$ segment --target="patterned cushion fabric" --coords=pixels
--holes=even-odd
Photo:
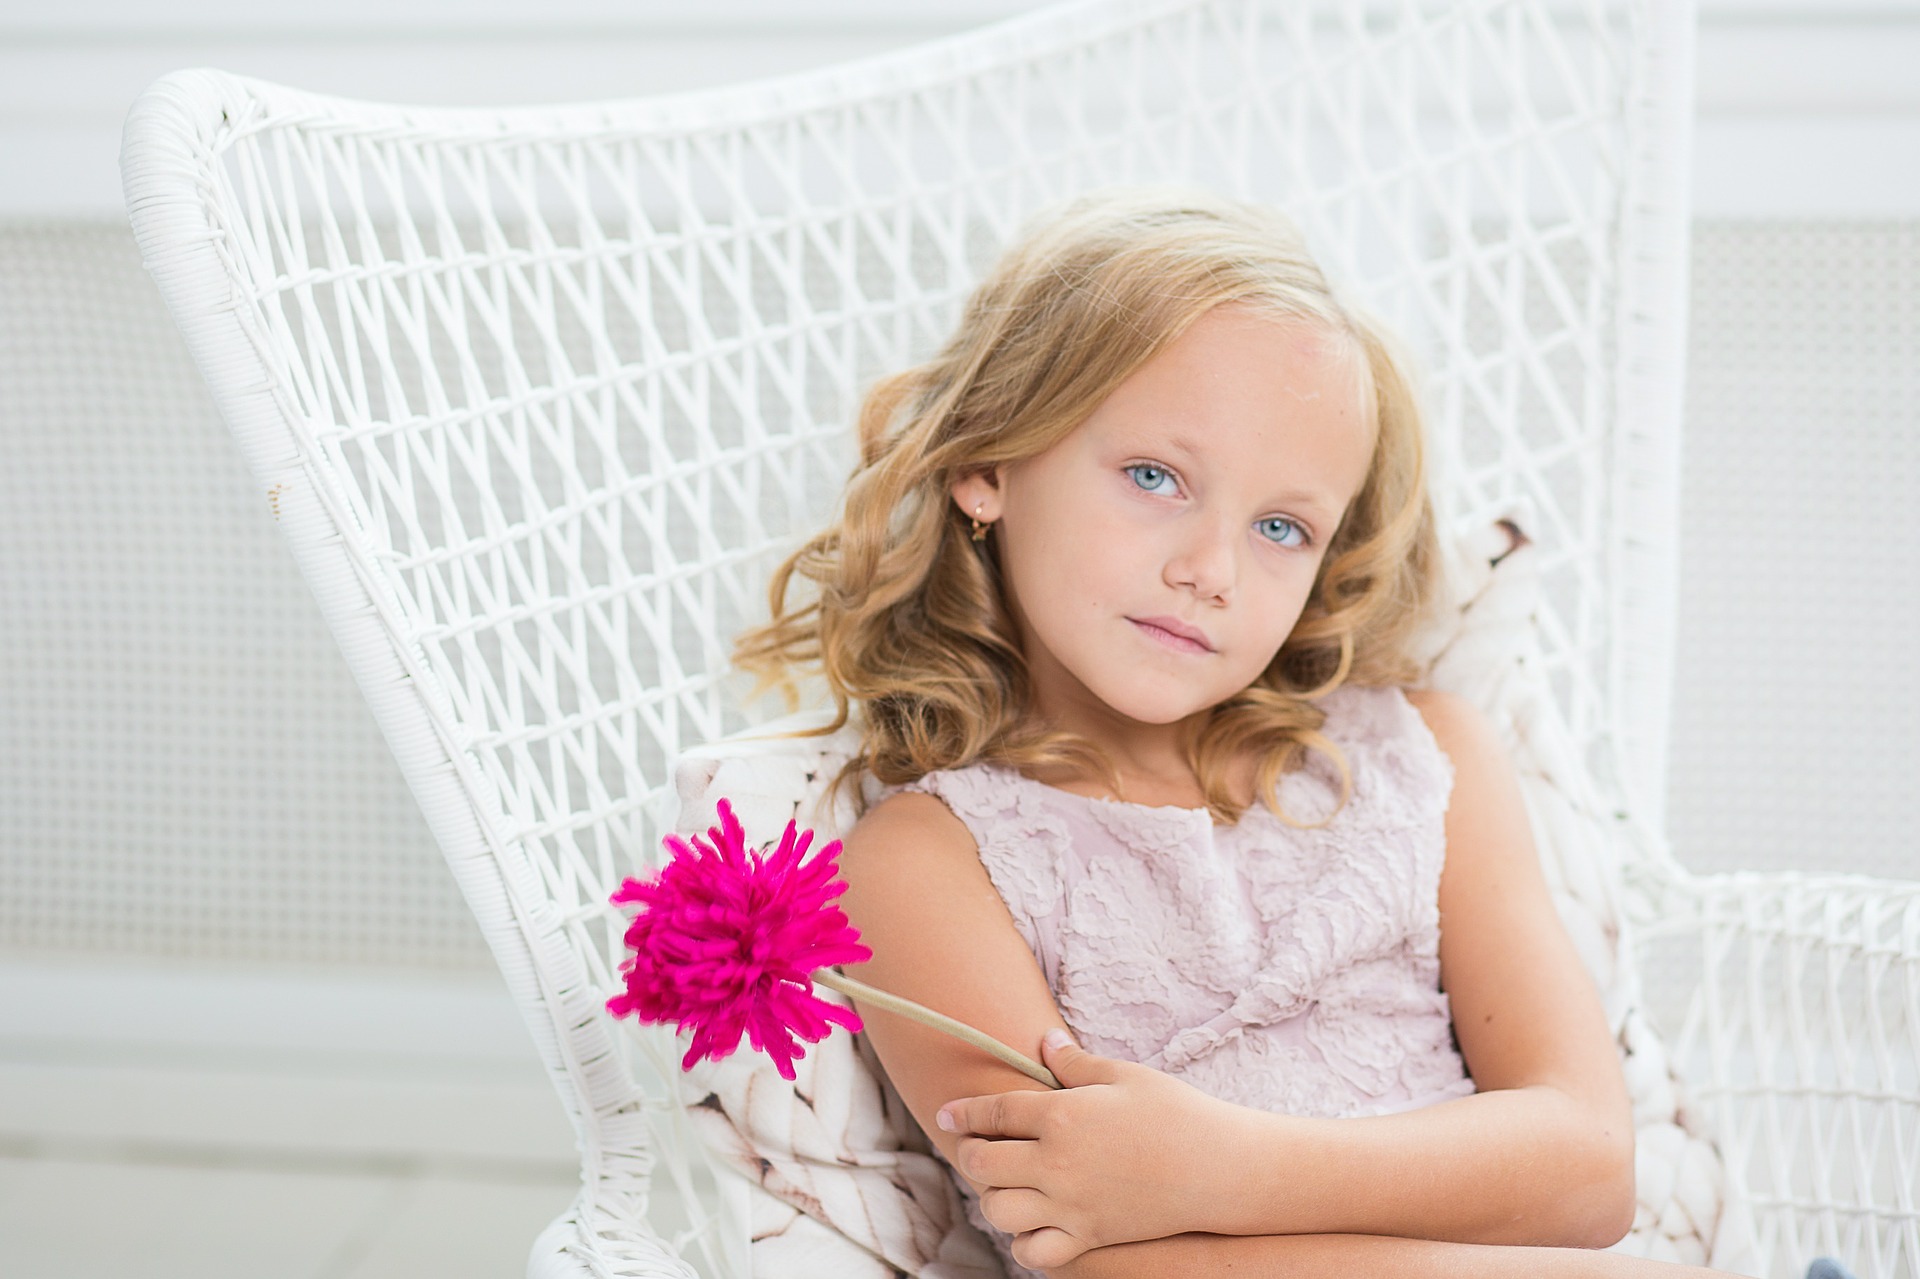
[[[1638,1208],[1633,1228],[1615,1251],[1754,1274],[1751,1223],[1727,1197],[1721,1162],[1698,1114],[1689,1108],[1664,1047],[1644,1018],[1620,901],[1622,828],[1606,817],[1550,693],[1530,623],[1539,596],[1538,555],[1521,530],[1529,521],[1521,511],[1468,521],[1468,533],[1448,548],[1448,601],[1419,649],[1433,685],[1464,695],[1492,718],[1514,758],[1555,902],[1602,995],[1634,1103]],[[863,1037],[835,1034],[807,1051],[791,1084],[747,1047],[721,1063],[703,1063],[684,1078],[684,1098],[701,1139],[750,1184],[753,1273],[786,1276],[987,1276],[1001,1274],[994,1249],[967,1221],[959,1192],[882,1071]],[[811,711],[685,753],[675,762],[675,830],[687,834],[715,825],[717,800],[727,797],[752,839],[775,839],[790,818],[816,831],[816,845],[837,836],[854,821],[850,800],[826,810],[824,788],[857,744],[857,721],[828,737],[779,739],[770,734],[829,721]]]

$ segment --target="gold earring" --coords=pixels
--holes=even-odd
[[[971,520],[971,540],[977,543],[985,540],[992,521],[984,523],[978,518],[980,512],[983,508],[984,502],[976,503],[974,514]]]

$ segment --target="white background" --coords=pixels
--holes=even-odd
[[[0,7],[0,213],[117,214],[122,208],[116,159],[121,121],[139,90],[168,70],[207,65],[323,92],[388,101],[448,104],[517,104],[659,94],[793,71],[940,37],[1036,8],[1007,0],[806,0],[560,0],[535,5],[517,0],[365,0],[277,5],[250,0],[63,0],[58,5],[9,0]],[[1702,217],[1873,217],[1920,212],[1920,4],[1913,0],[1701,0],[1696,205]]]

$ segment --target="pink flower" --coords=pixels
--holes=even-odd
[[[689,842],[674,834],[663,839],[673,858],[651,882],[628,878],[610,898],[615,905],[638,901],[643,906],[624,937],[633,954],[621,967],[627,990],[606,1003],[614,1016],[632,1014],[643,1023],[675,1022],[679,1031],[692,1031],[692,1044],[681,1064],[688,1070],[703,1057],[716,1061],[737,1050],[743,1031],[754,1049],[769,1055],[784,1079],[796,1079],[792,1061],[806,1054],[794,1038],[818,1043],[835,1023],[857,1033],[863,1025],[855,1011],[819,999],[811,991],[814,970],[872,958],[842,909],[829,903],[847,887],[836,879],[838,839],[803,861],[814,832],[797,833],[791,820],[777,849],[768,856],[746,849],[744,833],[727,800],[717,803],[721,824]]]

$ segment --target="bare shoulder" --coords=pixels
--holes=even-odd
[[[865,857],[889,849],[907,850],[905,855],[946,856],[975,853],[974,839],[966,826],[939,797],[919,791],[899,791],[872,805],[843,837],[843,846]]]
[[[979,847],[970,829],[939,797],[903,790],[872,806],[842,838],[841,871],[848,884],[844,908],[875,951],[873,971],[883,971],[899,963],[924,963],[941,958],[938,939],[944,936],[966,948],[959,931],[991,924],[1013,934],[1011,917],[980,860]]]
[[[985,881],[975,839],[967,826],[936,795],[904,790],[875,803],[843,836],[840,863],[843,875],[859,890],[891,896],[896,893],[919,893],[954,876]]]
[[[1538,865],[1515,771],[1506,749],[1489,720],[1473,703],[1456,694],[1432,689],[1408,689],[1404,692],[1453,766],[1454,780],[1447,813],[1447,877],[1442,884],[1443,905],[1450,889],[1476,869],[1485,869],[1492,863],[1506,863],[1508,869]]]
[[[979,862],[977,844],[967,826],[937,796],[904,790],[876,803],[842,836],[841,873],[849,884],[844,905],[861,933],[879,938],[922,926],[930,904],[944,894],[960,893],[962,902],[981,910],[997,899]]]
[[[1419,713],[1440,747],[1459,768],[1464,763],[1499,762],[1505,757],[1497,736],[1487,718],[1475,705],[1459,695],[1441,690],[1408,688],[1403,691],[1406,699]]]

